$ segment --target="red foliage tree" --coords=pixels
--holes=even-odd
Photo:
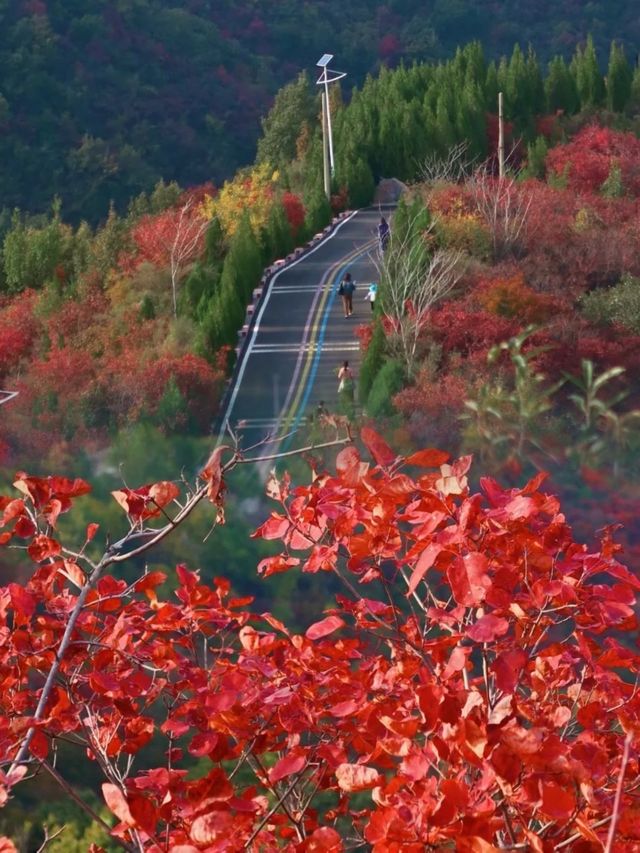
[[[294,239],[298,236],[299,232],[305,221],[305,208],[299,196],[289,191],[284,191],[282,198],[282,203],[287,220],[290,226],[292,235]]]
[[[135,256],[123,255],[120,261],[122,268],[130,272],[145,261],[159,267],[169,268],[171,273],[174,313],[177,313],[177,282],[183,268],[198,257],[203,249],[206,230],[209,224],[194,193],[186,197],[179,206],[168,209],[159,214],[143,216],[132,231],[131,237],[135,247]]]
[[[598,192],[610,174],[613,166],[617,166],[620,170],[623,188],[626,193],[636,196],[640,193],[640,140],[632,133],[615,131],[609,128],[591,125],[581,130],[570,142],[554,147],[547,155],[547,169],[559,176],[566,176],[568,187],[577,192]]]
[[[293,489],[288,478],[271,480],[267,488],[279,507],[254,535],[283,543],[284,551],[260,563],[261,575],[294,570],[331,573],[343,584],[343,594],[303,634],[293,632],[269,613],[252,614],[221,579],[209,587],[183,565],[176,568],[175,595],[163,595],[164,574],[151,571],[130,586],[117,577],[118,566],[170,534],[203,497],[220,505],[224,472],[239,461],[237,453],[222,466],[223,447],[214,452],[201,474],[202,484],[183,499],[174,483],[162,482],[113,493],[131,521],[131,532],[97,559],[89,557],[98,530],[90,524],[81,549],[62,549],[57,520],[89,488],[83,481],[16,475],[17,495],[1,498],[1,544],[19,544],[34,567],[29,581],[0,588],[1,647],[0,744],[2,800],[32,767],[63,781],[66,768],[53,764],[53,748],[59,737],[81,744],[104,772],[103,797],[118,822],[112,834],[128,850],[183,853],[250,850],[343,851],[355,840],[378,853],[452,849],[485,853],[502,849],[632,852],[640,840],[637,803],[640,655],[623,639],[638,629],[634,608],[639,579],[621,564],[609,530],[593,552],[574,541],[557,499],[541,490],[543,474],[519,489],[505,490],[486,477],[478,494],[469,491],[469,457],[447,464],[448,455],[430,448],[401,459],[372,430],[361,432],[374,464],[367,463],[353,445],[339,453],[335,474],[315,471],[311,484]],[[162,764],[135,766],[153,739],[167,746]]]
[[[0,303],[0,328],[3,332],[0,336],[0,378],[4,377],[12,370],[16,368],[19,362],[30,354],[36,341],[39,324],[33,313],[39,295],[34,291],[26,291],[21,294],[19,299],[7,300],[5,304]]]

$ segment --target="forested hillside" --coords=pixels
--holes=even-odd
[[[495,3],[481,21],[469,3],[397,4],[366,18],[359,3],[277,4],[261,17],[256,4],[190,2],[188,12],[141,0],[106,1],[84,18],[80,3],[32,3],[4,9],[5,136],[4,204],[22,203],[0,230],[0,385],[18,392],[0,418],[0,683],[0,852],[107,853],[117,849],[154,853],[406,851],[636,853],[640,839],[637,798],[640,660],[636,650],[640,496],[640,73],[629,46],[603,44],[605,6],[553,9],[534,26],[531,7]],[[335,211],[371,204],[377,179],[393,174],[412,184],[394,214],[388,247],[378,255],[379,288],[370,323],[356,327],[363,353],[356,413],[334,399],[308,430],[311,472],[287,452],[293,479],[274,469],[266,490],[276,509],[250,539],[243,528],[260,492],[258,448],[211,447],[210,429],[247,307],[264,268],[321,229]],[[336,171],[329,201],[324,195],[317,97],[309,77],[293,73],[331,37],[353,78],[382,57],[446,51],[445,25],[502,43],[506,10],[527,34],[549,36],[541,54],[509,45],[497,63],[478,41],[451,52],[446,61],[384,68],[347,97],[333,88]],[[251,159],[252,117],[278,75],[291,78],[264,121],[256,161],[222,183],[229,156]],[[508,159],[504,176],[497,171],[497,91],[504,92]],[[580,35],[582,21],[596,36],[548,64],[548,54]],[[631,32],[630,5],[609,4],[606,15]],[[548,22],[572,9],[575,30]],[[132,194],[161,174],[152,191]],[[237,65],[218,64],[223,50]]]
[[[393,0],[383,5],[370,0],[258,3],[247,0],[192,0],[186,4],[168,0],[97,0],[89,6],[80,0],[1,0],[0,7],[0,197],[5,210],[45,211],[56,193],[62,197],[64,215],[75,222],[82,218],[95,222],[104,219],[111,199],[120,210],[141,190],[149,190],[161,178],[187,185],[229,177],[237,166],[251,162],[260,128],[259,120],[279,86],[305,68],[312,68],[319,55],[329,49],[349,75],[349,83],[359,83],[382,63],[445,58],[462,41],[479,37],[491,59],[511,51],[514,41],[531,42],[545,63],[555,53],[569,54],[591,31],[603,61],[610,38],[622,38],[632,59],[640,43],[640,27],[632,0],[612,0],[606,3],[522,3],[517,0],[499,0],[488,5],[477,0]]]

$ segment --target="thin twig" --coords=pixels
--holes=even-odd
[[[619,816],[624,778],[626,769],[629,759],[632,736],[629,732],[625,738],[623,755],[621,764],[611,820],[604,853],[612,853],[616,826]]]
[[[43,852],[51,841],[52,841],[64,832],[67,827],[65,823],[55,832],[51,835],[49,835],[49,830],[45,825],[44,829],[45,837],[43,842],[37,850],[36,853],[43,853]]]
[[[48,761],[41,761],[42,766],[55,780],[70,798],[85,812],[96,822],[100,825],[113,840],[128,851],[133,851],[132,847],[120,839],[111,836],[112,829],[103,818],[94,811],[91,806],[80,797],[73,788],[58,772]]]

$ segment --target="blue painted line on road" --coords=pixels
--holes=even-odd
[[[347,271],[370,251],[369,246],[340,269],[332,284],[332,290],[326,304],[323,316],[316,350],[302,400],[291,428],[291,433],[283,443],[282,450],[286,451],[289,447],[305,413],[314,384],[319,364],[322,354],[326,330],[337,292],[335,282],[343,279]]]

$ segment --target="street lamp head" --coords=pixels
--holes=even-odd
[[[328,54],[324,54],[317,63],[317,67],[325,68],[330,62],[333,58],[333,55]]]

